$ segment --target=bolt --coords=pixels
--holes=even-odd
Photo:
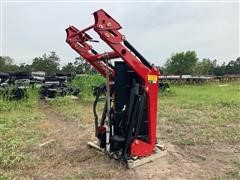
[[[107,27],[110,27],[111,25],[111,23],[109,21],[107,24]]]
[[[102,29],[103,27],[104,26],[100,24],[99,27],[100,28]]]

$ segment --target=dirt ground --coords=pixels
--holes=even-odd
[[[97,178],[102,179],[179,179],[218,179],[232,177],[231,173],[234,173],[231,164],[239,157],[240,147],[223,144],[184,146],[179,146],[171,144],[165,132],[161,132],[159,141],[167,147],[168,152],[166,156],[152,162],[136,168],[134,169],[127,169],[121,164],[87,147],[87,142],[94,139],[94,128],[93,124],[86,125],[84,126],[73,120],[67,119],[57,113],[47,106],[43,106],[41,110],[45,115],[45,117],[41,125],[46,134],[34,151],[31,157],[34,159],[34,163],[22,170],[31,178],[38,179],[93,179]]]

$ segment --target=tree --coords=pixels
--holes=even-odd
[[[194,71],[193,71],[195,75],[208,75],[210,73],[211,65],[212,65],[210,60],[208,59],[203,59],[202,61],[198,62],[197,63],[195,67],[194,66]]]
[[[11,57],[7,56],[3,56],[5,63],[5,65],[13,65],[14,61]]]
[[[25,72],[31,72],[32,70],[32,66],[28,64],[24,63],[22,63],[18,66],[18,70],[16,71]]]
[[[68,65],[63,66],[62,71],[62,72],[67,73],[74,73],[72,72],[76,73],[76,68],[73,63],[69,62],[71,63],[66,64]]]
[[[164,66],[156,66],[156,67],[159,71],[161,75],[166,75],[167,74],[166,69]]]
[[[180,75],[187,74],[192,74],[198,60],[197,55],[195,51],[186,51],[188,52],[183,52],[172,54],[172,55],[167,61],[165,65],[166,70],[168,74],[176,74]]]
[[[3,71],[5,67],[5,61],[4,57],[0,56],[0,71]]]
[[[226,71],[225,69],[226,74],[240,74],[240,57],[238,57],[235,61],[233,60],[228,63],[226,67]]]
[[[235,62],[235,74],[240,74],[240,57],[238,57]]]
[[[42,57],[36,57],[33,59],[32,68],[33,71],[44,71],[48,74],[50,75],[55,74],[58,70],[59,72],[59,63],[60,59],[57,55],[56,52],[52,51],[49,55],[45,54],[42,55]]]
[[[217,66],[217,60],[216,59],[212,61],[210,61],[210,64],[209,75],[214,75],[215,69]]]
[[[84,59],[81,57],[76,57],[74,63],[74,64],[76,68],[76,73],[79,74],[89,74],[93,73],[93,69],[89,63]]]
[[[18,66],[14,64],[14,60],[8,56],[0,56],[0,71],[5,72],[12,72],[17,71],[18,67]]]

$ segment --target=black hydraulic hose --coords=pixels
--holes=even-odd
[[[125,46],[131,50],[141,61],[144,65],[151,69],[152,69],[152,67],[150,63],[135,49],[126,39],[125,41],[123,41]]]
[[[98,116],[96,111],[96,107],[99,99],[100,94],[101,93],[97,92],[95,100],[93,104],[93,110],[94,116],[95,130],[95,135],[97,138],[98,134]]]
[[[92,49],[91,48],[91,52],[95,55],[99,54],[98,53],[96,50]]]

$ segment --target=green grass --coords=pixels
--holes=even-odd
[[[170,92],[159,93],[158,120],[158,127],[159,137],[179,146],[190,146],[220,143],[238,145],[240,144],[240,83],[230,83],[226,86],[219,86],[219,84],[189,85],[171,86]],[[19,101],[6,101],[0,98],[0,179],[7,177],[11,178],[20,174],[21,169],[31,164],[31,152],[33,152],[37,142],[44,134],[39,125],[43,116],[42,112],[39,110],[38,89],[28,89],[29,98]],[[80,99],[74,100],[69,97],[59,97],[49,101],[49,108],[52,108],[68,119],[78,120],[82,124],[86,124],[93,123],[92,103],[94,99],[92,95],[92,87],[100,84],[105,81],[101,76],[96,75],[82,76],[77,77],[72,82],[74,86],[80,87],[81,90]],[[83,178],[94,178],[98,177],[105,178],[112,177],[111,173],[104,174],[100,171],[98,172],[90,170],[76,175],[76,177]],[[239,178],[239,160],[232,162],[236,168],[230,176]],[[102,104],[100,103],[98,108],[100,116]],[[220,176],[215,178],[221,178]]]
[[[72,85],[76,87],[79,87],[81,92],[80,91],[79,99],[71,99],[71,97],[58,97],[50,101],[49,104],[59,113],[67,118],[71,119],[76,120],[84,124],[91,123],[92,123],[94,118],[93,115],[92,105],[94,100],[93,91],[93,87],[105,82],[105,80],[102,76],[98,75],[81,75],[79,76],[78,76],[73,80]],[[103,103],[100,102],[97,108],[99,109],[99,116],[101,115],[101,110],[100,110],[103,106]]]
[[[38,111],[38,106],[37,89],[27,89],[29,97],[28,99],[24,99],[20,101],[6,101],[0,98],[0,155],[0,178],[4,176],[15,169],[19,169],[23,165],[24,161],[28,161],[30,157],[29,158],[28,150],[36,143],[38,139],[41,135],[41,131],[39,128],[39,121],[43,115]]]
[[[207,144],[217,142],[240,143],[240,85],[237,83],[233,83],[225,86],[219,86],[219,84],[209,84],[193,86],[189,85],[177,86],[171,86],[171,92],[160,93],[159,100],[159,124],[160,130],[165,131],[167,136],[170,136],[170,138],[174,143],[186,145]],[[160,128],[163,126],[170,127],[170,129]]]
[[[85,124],[91,122],[93,117],[92,116],[91,105],[92,107],[91,103],[82,99],[71,99],[71,97],[67,96],[65,97],[59,97],[54,99],[49,102],[49,105],[56,111],[63,116],[67,118],[65,119],[77,120],[82,123]]]
[[[65,117],[66,117],[66,119],[74,120],[78,121],[82,124],[86,124],[93,123],[94,118],[93,113],[93,97],[88,99],[91,99],[89,100],[84,99],[86,98],[72,99],[71,97],[67,96],[65,97],[59,97],[51,100],[49,103],[50,106],[61,115]],[[97,107],[99,118],[100,118],[102,112],[103,104],[104,106],[103,102],[99,102]]]
[[[75,78],[72,83],[73,86],[79,87],[81,92],[80,93],[81,98],[88,101],[93,99],[92,92],[93,87],[96,86],[100,85],[100,84],[105,82],[105,80],[102,76],[98,75],[80,75]]]

